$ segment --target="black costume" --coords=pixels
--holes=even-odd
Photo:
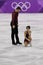
[[[12,18],[11,25],[11,32],[12,30],[11,34],[12,44],[15,44],[14,36],[15,34],[16,42],[17,43],[19,43],[18,31],[18,12],[15,12],[15,10],[12,14]],[[12,27],[14,24],[15,28]]]
[[[28,32],[26,30],[26,38],[30,37],[29,36]],[[23,41],[28,43],[30,42],[26,39]]]

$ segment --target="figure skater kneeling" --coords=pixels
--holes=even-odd
[[[25,47],[29,46],[28,45],[29,43],[31,47],[32,46],[31,42],[32,38],[31,37],[31,33],[30,26],[28,26],[27,25],[26,30],[24,33],[24,38],[25,36],[24,43]]]

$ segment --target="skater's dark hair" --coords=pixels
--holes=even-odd
[[[26,30],[28,27],[30,30],[30,26],[26,26]]]
[[[15,9],[20,9],[21,11],[21,8],[19,6]]]

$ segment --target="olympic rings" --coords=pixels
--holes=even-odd
[[[23,12],[27,11],[31,6],[31,3],[29,2],[24,2],[26,3],[21,2],[17,3],[18,2],[12,2],[11,5],[12,8],[15,9],[19,6]],[[14,5],[15,5],[15,6],[14,7]]]

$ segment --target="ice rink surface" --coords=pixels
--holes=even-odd
[[[32,47],[28,46],[29,47],[24,47],[24,44],[15,46],[12,45],[11,40],[11,35],[10,37],[11,31],[10,24],[11,18],[11,14],[0,14],[0,65],[43,65],[43,14],[19,14],[19,19],[18,17],[19,21],[19,37],[21,42],[23,43],[24,37],[24,32],[27,25],[30,25],[31,26],[32,36],[32,41],[31,44],[32,42]]]

